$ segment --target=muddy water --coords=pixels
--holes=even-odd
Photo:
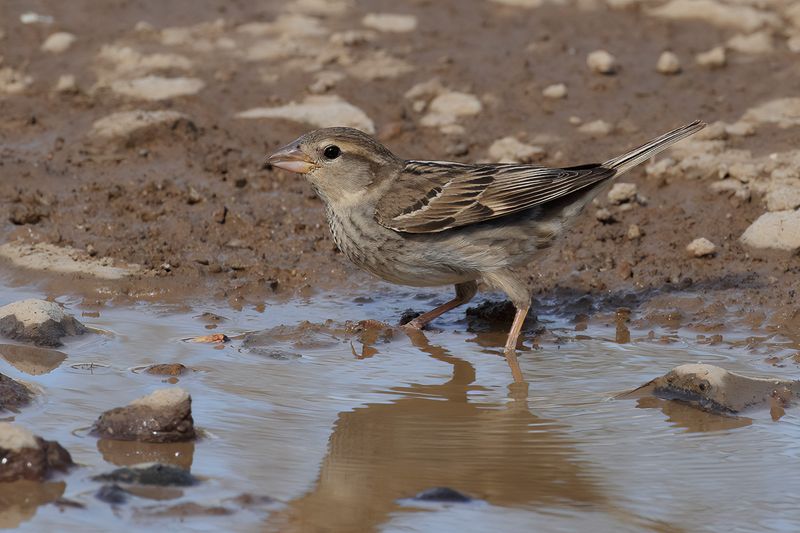
[[[284,531],[576,531],[685,531],[733,529],[792,531],[800,527],[800,481],[788,468],[800,455],[798,415],[792,408],[777,423],[760,410],[745,418],[728,418],[697,411],[678,403],[650,399],[610,400],[616,392],[635,387],[677,365],[700,360],[734,370],[786,376],[788,371],[770,366],[741,343],[698,345],[695,333],[665,328],[655,331],[657,339],[669,334],[671,343],[652,341],[647,332],[616,323],[611,315],[591,317],[585,330],[557,314],[538,316],[547,333],[528,336],[520,360],[529,387],[513,386],[501,353],[502,333],[486,326],[481,333],[469,332],[461,312],[436,323],[437,330],[418,336],[349,337],[338,328],[294,328],[305,319],[316,324],[371,318],[393,322],[405,308],[423,309],[447,296],[445,292],[419,296],[388,288],[371,295],[327,295],[235,311],[203,301],[181,307],[145,305],[96,309],[83,307],[80,299],[59,299],[88,324],[104,333],[70,341],[62,351],[68,356],[31,376],[29,367],[0,360],[0,372],[35,384],[43,390],[39,402],[16,417],[16,421],[65,446],[82,467],[43,486],[21,485],[0,489],[0,526],[45,530],[179,527],[183,530]],[[194,419],[206,436],[190,445],[144,445],[98,441],[84,431],[102,411],[166,385],[161,377],[139,373],[142,364],[180,362],[194,370],[178,380],[194,397]],[[99,485],[88,478],[117,466],[151,460],[181,464],[205,480],[197,487],[143,495],[115,508],[94,498]],[[444,504],[410,500],[418,492],[443,485],[473,497],[473,502]],[[223,332],[235,339],[223,347],[187,343],[181,339],[210,332]],[[237,335],[282,325],[290,326],[261,337],[267,344],[250,350]],[[43,295],[35,289],[3,287],[4,300]],[[198,315],[209,311],[228,318],[215,326]],[[86,508],[48,503],[60,498],[83,504]],[[726,332],[726,339],[746,338],[748,332]],[[783,353],[782,339],[774,338],[773,352]]]

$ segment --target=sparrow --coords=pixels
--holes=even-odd
[[[604,163],[555,168],[525,164],[464,164],[455,162],[408,160],[398,157],[372,137],[356,129],[341,127],[319,129],[305,134],[267,158],[269,165],[303,175],[323,202],[332,237],[341,252],[356,265],[391,283],[419,287],[455,285],[455,298],[409,321],[406,327],[421,328],[444,313],[470,301],[476,294],[479,281],[506,294],[517,309],[503,350],[515,381],[524,381],[515,353],[518,338],[532,299],[525,278],[519,271],[568,229],[587,204],[614,179],[677,142],[701,130],[707,124],[697,121],[669,132]]]

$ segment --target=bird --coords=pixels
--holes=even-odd
[[[532,299],[522,270],[566,231],[588,203],[615,178],[707,125],[698,120],[662,135],[622,155],[603,162],[560,168],[514,163],[465,163],[404,159],[397,156],[370,135],[349,127],[321,128],[302,135],[267,158],[267,165],[303,175],[323,202],[333,240],[341,252],[357,266],[389,282],[413,287],[455,286],[455,297],[413,319],[405,327],[419,329],[444,313],[469,302],[477,294],[479,282],[504,293],[514,305],[515,313],[503,351],[515,382],[525,381],[515,354],[519,336]]]

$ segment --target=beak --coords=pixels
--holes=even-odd
[[[272,155],[268,158],[267,163],[273,166],[296,173],[305,174],[317,168],[317,165],[303,152],[297,147],[290,146],[282,149]]]

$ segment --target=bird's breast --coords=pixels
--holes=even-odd
[[[336,212],[329,208],[327,215],[333,239],[340,251],[354,264],[390,282],[413,286],[435,286],[459,282],[472,278],[450,265],[448,261],[429,261],[422,249],[427,247],[416,238],[405,239],[397,233],[378,224],[370,213],[354,212]]]

